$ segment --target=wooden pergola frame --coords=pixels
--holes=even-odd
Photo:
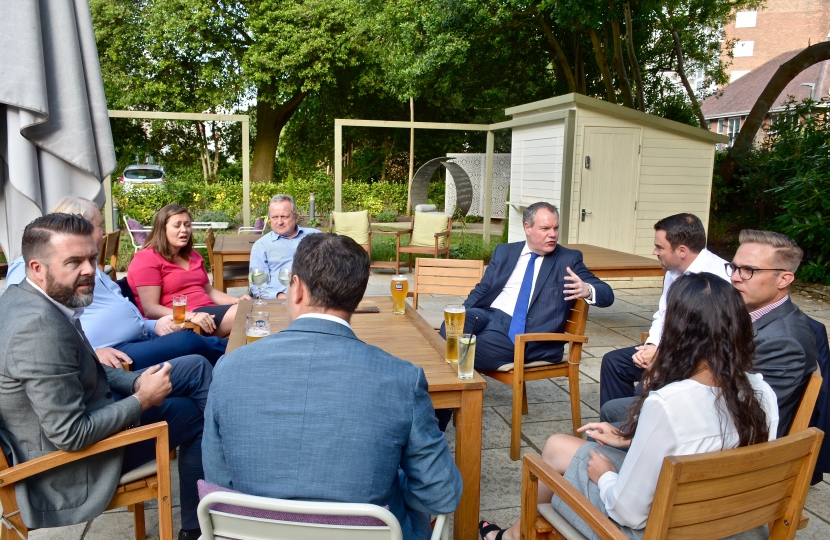
[[[342,212],[342,130],[343,126],[412,129],[450,130],[463,131],[486,131],[486,152],[484,197],[483,241],[485,245],[489,243],[491,234],[492,200],[492,183],[494,144],[494,131],[535,123],[560,120],[567,118],[567,111],[555,111],[493,124],[468,124],[420,122],[344,119],[335,119],[334,133],[335,211]]]
[[[163,120],[208,121],[241,122],[242,128],[243,199],[242,210],[243,221],[246,225],[250,225],[251,216],[250,201],[250,171],[249,148],[249,136],[250,122],[249,115],[227,114],[184,113],[141,111],[109,110],[109,118],[119,118]],[[114,223],[113,214],[111,179],[108,175],[104,182],[106,201],[104,209],[105,224],[107,232],[113,232],[117,227],[117,223]]]

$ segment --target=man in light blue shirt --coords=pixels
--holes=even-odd
[[[227,345],[227,340],[210,336],[201,336],[189,331],[183,331],[177,326],[172,324],[172,316],[163,317],[157,321],[143,318],[138,309],[131,301],[123,296],[120,287],[109,276],[98,269],[96,273],[93,302],[83,310],[80,320],[88,340],[94,349],[100,362],[119,369],[122,361],[132,364],[133,370],[138,370],[183,356],[194,354],[202,355],[213,365],[223,355]],[[67,199],[72,206],[64,208],[59,204],[52,212],[79,213],[94,225],[93,237],[100,249],[104,233],[102,215],[93,202],[84,199],[73,197]],[[26,278],[24,261],[22,256],[10,263],[6,279],[7,286],[21,283]]]
[[[298,227],[297,223],[299,215],[298,210],[293,198],[286,194],[276,194],[269,203],[269,218],[272,231],[266,234],[254,244],[252,248],[250,262],[250,269],[267,269],[270,277],[268,284],[262,287],[251,286],[253,295],[264,299],[285,298],[286,287],[281,284],[278,279],[278,273],[281,268],[291,268],[295,252],[300,241],[308,235],[321,232],[313,228]]]

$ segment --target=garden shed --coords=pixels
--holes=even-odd
[[[650,257],[653,247],[653,224],[663,217],[680,212],[694,213],[708,226],[715,144],[727,142],[727,137],[698,128],[577,94],[569,94],[506,109],[506,114],[512,116],[512,159],[510,189],[508,202],[509,224],[508,241],[523,240],[522,210],[535,201],[547,201],[560,208],[560,242],[573,244],[587,244]]]

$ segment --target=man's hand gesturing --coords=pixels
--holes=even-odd
[[[565,301],[575,300],[579,298],[589,298],[591,295],[591,290],[590,285],[581,280],[581,278],[569,267],[566,269],[569,275],[564,277],[565,280],[570,281],[570,283],[565,283],[564,288],[564,295],[570,295],[565,297]]]
[[[134,395],[139,399],[142,408],[142,412],[153,406],[161,405],[164,399],[172,390],[172,385],[170,381],[170,373],[173,367],[166,362],[161,365],[152,366],[142,373],[136,381]]]

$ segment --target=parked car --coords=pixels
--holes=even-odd
[[[126,167],[119,178],[118,181],[124,185],[125,190],[129,190],[135,187],[149,187],[167,181],[165,169],[161,165],[143,164],[135,164]]]

